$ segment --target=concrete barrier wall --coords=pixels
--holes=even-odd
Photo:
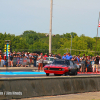
[[[65,94],[80,93],[87,92],[100,91],[100,76],[92,76],[88,77],[88,76],[81,77],[77,76],[73,77],[67,76],[62,76],[60,77],[54,77],[38,78],[17,78],[9,79],[11,78],[7,79],[0,79],[0,100],[3,99],[15,99],[13,98],[17,99],[22,98],[34,97],[43,96],[58,95]],[[19,95],[17,94],[18,95],[13,94],[9,94],[9,92],[13,93],[15,92],[19,93]],[[2,94],[3,92],[3,96]]]

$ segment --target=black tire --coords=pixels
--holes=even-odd
[[[46,76],[49,76],[49,73],[46,73]]]
[[[74,75],[77,75],[77,71],[76,72],[75,70]]]
[[[64,76],[65,74],[65,76],[68,75],[68,72],[65,72]]]
[[[61,76],[63,74],[53,74],[56,76]]]
[[[57,74],[54,74],[54,76],[57,76]]]

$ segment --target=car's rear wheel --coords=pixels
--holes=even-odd
[[[77,71],[75,71],[74,75],[77,75]]]
[[[46,76],[49,76],[49,73],[46,73]]]

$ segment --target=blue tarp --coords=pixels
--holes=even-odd
[[[0,72],[1,75],[31,75],[34,74],[32,75],[39,74],[45,74],[45,72]]]

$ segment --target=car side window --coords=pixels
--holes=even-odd
[[[73,62],[71,61],[70,60],[70,65],[73,66]]]
[[[70,64],[69,60],[66,60],[66,64],[69,65],[70,65]]]

